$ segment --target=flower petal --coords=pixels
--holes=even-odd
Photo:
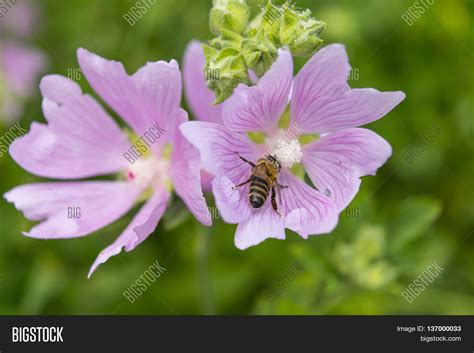
[[[196,218],[202,223],[206,225],[211,225],[212,221],[209,212],[201,187],[201,173],[200,175],[201,163],[200,156],[198,150],[184,137],[179,129],[176,129],[175,133],[173,149],[171,160],[171,177],[176,192]],[[187,116],[182,118],[187,120]]]
[[[245,187],[241,190],[233,189],[235,185],[230,179],[225,176],[217,176],[212,182],[212,188],[218,210],[223,219],[227,223],[238,223],[250,217],[252,211],[250,207]]]
[[[358,191],[360,183],[360,177],[366,175],[375,175],[377,169],[385,163],[392,153],[391,147],[385,140],[375,133],[369,130],[361,128],[353,128],[332,133],[324,136],[319,140],[305,146],[303,150],[303,164],[314,185],[322,192],[330,196],[341,210],[347,206]]]
[[[22,97],[26,97],[30,95],[35,88],[39,73],[46,67],[46,58],[40,51],[12,42],[2,43],[0,54],[0,62],[1,70],[4,75],[10,89],[16,94]]]
[[[258,244],[263,241],[270,238],[285,239],[285,232],[284,219],[277,214],[271,207],[270,203],[268,202],[261,208],[253,211],[251,216],[238,224],[234,240],[236,247],[242,250]]]
[[[236,152],[245,158],[254,162],[263,155],[263,151],[250,141],[245,134],[233,133],[222,125],[213,123],[192,121],[185,123],[180,126],[181,131],[186,138],[199,150],[201,156],[203,168],[215,175],[226,175],[233,183],[238,183],[242,181],[242,177],[246,172],[248,176],[250,171],[250,166],[239,158]]]
[[[44,97],[43,104],[43,111],[48,121],[48,125],[33,123],[29,133],[17,139],[10,147],[10,153],[12,157],[18,164],[31,173],[44,177],[65,179],[72,178],[81,178],[113,173],[127,167],[127,162],[122,155],[129,149],[129,143],[127,137],[94,99],[87,95],[83,94],[78,84],[62,76],[54,75],[43,78],[40,86]]]
[[[174,59],[169,63],[162,61],[148,63],[137,71],[132,77],[134,83],[140,100],[134,103],[133,127],[137,133],[142,134],[149,130],[150,127],[157,123],[166,130],[165,134],[169,131],[165,139],[160,138],[161,142],[169,141],[173,138],[173,134],[178,123],[173,117],[178,117],[180,107],[182,87],[181,74],[177,63]]]
[[[222,123],[222,104],[217,105],[213,105],[215,98],[214,93],[207,86],[204,73],[205,61],[204,52],[200,43],[196,41],[192,41],[186,48],[183,60],[183,75],[185,92],[186,98],[192,113],[199,120],[217,123]]]
[[[152,197],[150,198],[135,216],[132,221],[117,239],[100,253],[94,262],[88,274],[88,279],[99,265],[106,262],[111,257],[116,255],[121,252],[122,248],[129,252],[146,239],[156,228],[158,223],[165,211],[171,195],[167,192],[163,190],[156,190]]]
[[[13,1],[9,4],[5,3],[2,4],[2,15],[0,18],[0,33],[5,32],[16,37],[24,39],[32,39],[31,37],[36,31],[40,13],[39,3],[32,1]],[[8,16],[5,15],[8,11]]]
[[[405,94],[399,91],[395,92],[380,92],[374,89],[350,89],[347,83],[347,78],[350,71],[350,67],[344,46],[340,44],[334,44],[325,47],[316,53],[301,70],[295,78],[292,96],[291,109],[292,123],[296,125],[306,133],[323,133],[360,126],[382,118],[405,98]]]
[[[282,206],[282,212],[285,216],[285,227],[294,231],[304,238],[306,238],[310,235],[322,234],[331,232],[337,226],[339,211],[331,199],[314,189],[302,181],[286,170],[282,170],[279,177],[279,183],[289,186],[281,190]]]
[[[251,87],[241,84],[235,89],[233,94],[223,104],[223,119],[224,123],[228,129],[242,132],[257,131],[265,132],[269,134],[273,134],[277,128],[278,122],[288,103],[293,76],[293,62],[291,54],[287,49],[279,49],[278,58],[272,66],[259,81],[256,86]]]
[[[78,61],[82,71],[86,77],[89,83],[102,99],[120,115],[124,119],[128,122],[131,127],[142,126],[135,121],[139,117],[134,117],[135,111],[135,105],[140,101],[134,88],[130,77],[126,72],[122,64],[116,61],[107,60],[80,47],[77,51]]]
[[[212,182],[215,177],[214,175],[210,173],[203,169],[201,171],[201,183],[203,191],[208,192],[210,192],[212,189]]]
[[[78,52],[78,58],[81,68],[90,84],[94,89],[134,130],[138,135],[142,135],[146,132],[156,123],[161,127],[168,131],[170,118],[179,107],[181,96],[181,77],[177,63],[173,60],[169,63],[162,61],[147,64],[136,72],[133,76],[129,76],[121,63],[104,59],[82,48]],[[160,138],[159,146],[164,143],[166,139]]]
[[[6,200],[13,203],[17,209],[23,212],[26,218],[35,221],[43,221],[24,234],[30,237],[45,239],[69,238],[85,236],[110,224],[122,216],[131,209],[136,199],[142,191],[130,183],[124,182],[100,181],[93,181],[89,182],[58,182],[29,184],[16,187],[4,194]]]

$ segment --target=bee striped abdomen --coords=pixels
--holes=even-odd
[[[262,178],[254,176],[251,181],[250,185],[249,196],[249,200],[253,208],[260,208],[264,203],[268,196],[270,189],[269,182]]]

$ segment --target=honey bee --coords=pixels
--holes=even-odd
[[[273,155],[267,155],[264,157],[259,159],[256,164],[244,158],[237,152],[236,153],[241,160],[250,165],[252,174],[248,180],[233,187],[233,190],[250,183],[248,198],[249,202],[254,209],[260,208],[265,202],[271,190],[271,202],[273,210],[280,216],[282,216],[278,209],[275,188],[278,192],[278,197],[281,205],[280,189],[289,187],[278,184],[278,175],[281,169],[281,165]]]

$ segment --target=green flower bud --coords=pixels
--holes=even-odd
[[[251,30],[248,34],[247,38],[243,40],[242,49],[245,61],[249,69],[253,70],[257,76],[262,76],[271,66],[277,57],[277,51],[278,49],[270,39],[261,31]]]
[[[261,11],[252,21],[249,25],[249,32],[251,31],[262,32],[270,38],[268,39],[275,43],[279,42],[280,19],[282,15],[282,11],[277,7],[275,6],[269,1],[265,7]]]
[[[239,83],[251,84],[248,76],[247,69],[244,59],[239,50],[232,48],[216,49],[210,46],[203,45],[204,53],[206,60],[205,70],[208,88],[214,91],[216,98],[213,104],[218,104],[222,102],[230,96]],[[209,73],[213,73],[213,75],[209,75]]]
[[[237,50],[239,50],[242,46],[243,37],[239,34],[235,32],[223,29],[220,36],[213,39],[209,41],[209,45],[213,47],[214,48],[233,48]]]
[[[289,6],[282,6],[281,9],[283,14],[280,21],[279,37],[281,45],[289,47],[293,56],[301,57],[311,55],[323,44],[323,40],[319,37],[326,24],[311,17],[312,14],[310,10],[298,11]]]
[[[244,0],[213,0],[213,7],[210,13],[209,23],[211,32],[215,35],[220,35],[223,29],[239,33],[243,33],[248,24],[250,13],[249,9]]]
[[[319,36],[326,24],[311,18],[311,10],[299,11],[289,2],[280,6],[274,5],[270,0],[249,25],[249,10],[244,0],[214,0],[210,16],[210,29],[217,37],[209,41],[209,45],[204,47],[206,59],[206,69],[213,73],[219,73],[219,80],[215,77],[207,78],[208,87],[215,92],[216,98],[215,104],[219,103],[228,98],[239,83],[250,84],[247,70],[252,70],[259,77],[263,76],[277,58],[278,48],[287,46],[291,51],[293,56],[307,56],[312,54],[323,42]]]

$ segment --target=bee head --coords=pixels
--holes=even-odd
[[[281,170],[281,166],[280,164],[274,156],[270,155],[269,155],[266,157],[268,161],[270,161],[273,165],[274,163],[274,165],[279,172]]]

